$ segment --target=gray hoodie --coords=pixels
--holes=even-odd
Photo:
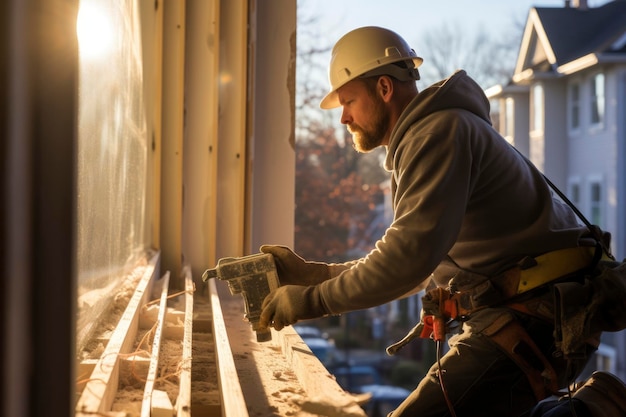
[[[392,132],[384,168],[391,172],[394,220],[374,249],[365,258],[343,265],[347,268],[333,278],[320,284],[321,298],[328,312],[334,314],[377,306],[424,288],[431,276],[438,285],[445,286],[460,269],[489,277],[505,271],[527,255],[537,255],[558,249],[593,244],[589,239],[582,239],[588,228],[581,226],[570,208],[555,197],[540,172],[504,140],[491,125],[489,118],[489,103],[482,90],[464,71],[458,71],[450,77],[420,92],[404,110]],[[343,267],[334,267],[333,271],[342,271]]]

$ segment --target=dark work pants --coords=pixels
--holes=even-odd
[[[470,417],[475,416],[488,417],[525,416],[534,405],[536,401],[525,375],[496,345],[483,335],[477,334],[461,341],[450,349],[441,359],[441,365],[444,370],[443,379],[449,397],[453,404],[457,417]],[[395,417],[439,417],[450,416],[437,375],[437,365],[435,364],[413,392],[390,416]]]
[[[441,359],[444,383],[457,417],[528,417],[537,401],[525,374],[496,344],[483,334],[477,333],[451,339],[450,349]],[[411,394],[389,417],[445,417],[451,415],[445,401],[437,375],[438,364],[434,364],[425,377]],[[536,320],[524,316],[521,320],[523,325],[540,348],[550,357],[553,350],[552,327]],[[560,377],[565,381],[573,375],[565,375],[566,370],[565,361],[552,364]],[[575,376],[583,369],[584,363],[576,364],[574,372]]]
[[[593,417],[592,416],[587,407],[583,402],[576,398],[572,398],[571,403],[566,398],[559,401],[555,400],[551,400],[543,402],[537,405],[533,410],[530,416],[531,417]]]

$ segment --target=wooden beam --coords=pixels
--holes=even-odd
[[[215,265],[217,261],[215,257],[217,244],[216,231],[219,227],[216,213],[218,201],[216,193],[218,189],[217,170],[218,138],[219,131],[222,127],[218,124],[219,110],[218,93],[221,86],[217,81],[224,75],[220,73],[220,45],[224,42],[220,38],[220,4],[225,1],[186,0],[185,81],[185,118],[183,156],[183,188],[194,192],[185,193],[182,220],[183,251],[185,260],[192,267],[192,275],[201,283],[201,276],[207,265]]]
[[[151,407],[151,417],[173,417],[173,407],[170,400],[167,392],[158,390],[153,390],[152,394]]]
[[[123,314],[106,347],[83,390],[76,407],[76,417],[87,417],[108,412],[111,408],[117,391],[120,362],[120,354],[129,352],[133,345],[137,333],[139,312],[149,296],[154,277],[157,270],[156,265],[160,255],[156,254],[149,262]]]
[[[222,416],[226,417],[230,416],[247,417],[249,416],[233,357],[228,337],[223,314],[215,280],[212,279],[208,281],[208,286],[213,318],[213,333],[214,337],[217,366],[219,377],[218,377],[222,406]]]
[[[272,329],[273,340],[280,345],[287,362],[289,363],[306,394],[301,404],[303,411],[335,417],[366,417],[364,410],[359,406],[355,397],[342,389],[333,377],[292,327],[288,326],[278,332]]]
[[[184,94],[185,17],[185,8],[186,2],[182,0],[167,0],[162,2],[163,10],[163,56],[167,58],[163,60],[162,87],[162,131],[161,168],[160,209],[159,240],[161,245],[163,270],[174,271],[175,275],[172,279],[172,287],[180,290],[183,286],[177,273],[182,270],[181,259],[182,247],[182,230],[183,170]]]
[[[183,268],[183,272],[185,287],[185,310],[184,329],[183,344],[181,364],[181,371],[179,377],[179,394],[176,403],[177,417],[191,417],[191,376],[192,360],[193,312],[194,285],[192,279],[191,267],[187,265]]]
[[[245,0],[220,1],[220,50],[228,52],[220,55],[219,107],[218,130],[216,215],[219,220],[216,230],[216,259],[229,256],[243,256],[246,252],[245,243],[248,201],[246,193],[246,164],[248,160],[247,129],[249,98],[248,94],[249,88],[248,57],[251,53],[249,39],[249,1]]]
[[[162,288],[157,321],[153,339],[151,356],[149,369],[144,388],[144,392],[141,411],[141,417],[151,417],[152,401],[152,396],[155,382],[157,375],[162,332],[164,324],[165,315],[167,311],[168,290],[169,284],[170,273],[168,270],[161,280],[162,284]]]

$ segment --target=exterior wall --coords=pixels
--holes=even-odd
[[[502,134],[505,139],[524,155],[528,158],[530,151],[530,143],[529,132],[530,128],[529,113],[529,93],[524,89],[524,92],[518,92],[504,91],[490,97],[491,102],[495,103],[492,107],[492,118],[494,118],[494,127]],[[512,115],[507,115],[507,109],[506,102],[510,98],[513,102],[513,108]],[[509,123],[513,123],[513,136],[508,138],[506,130]],[[510,117],[513,120],[506,120]]]
[[[626,66],[603,68],[605,76],[605,119],[601,126],[591,124],[590,110],[591,102],[591,79],[599,71],[598,67],[558,80],[542,79],[544,89],[545,123],[543,131],[532,131],[532,86],[524,104],[523,94],[515,98],[515,145],[523,152],[523,138],[528,137],[528,156],[571,198],[570,185],[575,183],[581,186],[578,207],[586,217],[590,217],[590,183],[598,181],[602,184],[602,227],[612,233],[612,251],[618,260],[626,258],[626,120]],[[601,355],[595,358],[594,369],[605,369],[605,365],[620,378],[626,379],[626,359],[623,354],[626,344],[626,331],[612,333],[605,333],[602,338],[602,348],[617,353],[609,358]],[[575,82],[580,83],[580,126],[572,130],[570,111],[572,103],[568,88]],[[520,132],[520,126],[525,120],[527,130]],[[501,97],[501,109],[503,105],[505,97]],[[609,362],[600,363],[602,358]]]
[[[562,79],[542,80],[544,91],[544,168],[543,173],[558,187],[562,190],[565,190],[568,166],[568,160],[563,156],[568,154],[568,145],[566,131],[563,127],[566,125],[565,84]]]
[[[605,169],[606,189],[605,199],[606,221],[605,229],[613,231],[613,240],[612,245],[614,253],[622,258],[626,257],[626,251],[623,245],[619,245],[620,240],[626,232],[623,225],[620,227],[620,222],[626,214],[626,207],[623,202],[619,204],[618,197],[626,195],[626,188],[620,184],[620,179],[624,177],[625,172],[623,148],[624,144],[624,115],[623,108],[618,106],[619,101],[624,99],[626,92],[622,83],[623,75],[626,71],[626,66],[616,67],[610,66],[605,69],[606,83],[606,125],[602,137],[603,148],[597,154],[599,165]]]
[[[515,97],[515,145],[525,154],[521,139],[528,136],[527,156],[572,199],[573,183],[580,187],[575,204],[591,222],[591,183],[598,182],[602,185],[600,226],[612,234],[612,252],[619,261],[626,258],[626,63],[620,62],[611,64],[596,64],[590,68],[556,78],[551,78],[540,73],[535,73],[529,68],[526,74],[517,74],[519,80],[525,80],[528,75],[534,77],[529,87],[524,108],[522,99]],[[603,334],[601,349],[591,365],[595,369],[604,369],[614,373],[621,379],[626,380],[626,331]],[[592,125],[591,120],[591,79],[598,71],[603,71],[605,78],[605,118],[602,124]],[[533,83],[541,83],[544,88],[544,129],[533,130]],[[579,83],[579,126],[572,129],[572,99],[569,88],[575,83]],[[534,39],[522,47],[532,51],[538,41]],[[498,96],[502,107],[507,94],[506,90]],[[517,129],[526,120],[527,132],[521,132]],[[520,50],[520,57],[525,56],[526,50]],[[620,59],[620,55],[611,57],[615,60]]]
[[[571,77],[568,81],[568,86],[577,81],[580,86],[580,127],[572,131],[571,124],[567,123],[568,139],[570,150],[568,154],[569,163],[568,178],[579,182],[581,195],[579,208],[588,218],[591,214],[591,183],[599,182],[602,187],[602,222],[601,227],[610,231],[619,243],[619,236],[623,235],[623,227],[619,227],[618,220],[620,210],[618,206],[618,195],[623,195],[625,190],[619,188],[618,181],[619,173],[624,171],[623,162],[619,161],[619,144],[624,141],[616,135],[619,130],[619,125],[624,123],[618,115],[619,72],[612,70],[605,71],[605,115],[603,123],[599,125],[592,125],[590,116],[591,98],[591,90],[590,85],[592,77],[600,71],[596,68]],[[624,256],[623,247],[615,248],[615,240],[613,249],[618,256]]]
[[[612,233],[612,250],[618,259],[626,258],[626,179],[623,174],[626,170],[626,121],[624,117],[626,110],[626,66],[612,66],[603,68],[605,79],[605,111],[604,122],[600,125],[592,125],[590,114],[592,77],[601,70],[597,67],[563,78],[543,78],[530,85],[527,93],[505,91],[492,98],[498,100],[500,132],[506,127],[505,101],[507,97],[514,98],[514,137],[508,139],[541,170],[569,197],[572,184],[579,185],[580,196],[576,204],[586,217],[591,217],[591,184],[600,183],[602,187],[602,227]],[[533,130],[533,86],[540,82],[543,89],[544,122],[543,129]],[[580,125],[576,128],[572,128],[570,87],[574,82],[579,84]]]

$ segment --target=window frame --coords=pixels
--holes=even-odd
[[[504,122],[503,131],[505,139],[514,146],[515,130],[515,102],[513,97],[506,97],[504,100],[504,116],[503,118]]]
[[[543,85],[541,83],[537,83],[531,87],[532,97],[531,130],[534,132],[543,132],[545,127],[545,94]]]
[[[603,228],[605,227],[606,214],[605,203],[606,183],[601,175],[596,175],[588,177],[586,188],[587,218],[593,224]],[[599,190],[596,192],[595,187]]]
[[[578,81],[574,81],[576,82],[571,83],[568,89],[568,102],[569,106],[568,111],[568,125],[571,131],[575,131],[580,129],[582,124],[581,115],[581,85]]]
[[[603,126],[606,115],[606,78],[603,72],[598,72],[591,77],[589,83],[590,88],[589,93],[590,101],[589,105],[590,117],[590,126],[595,127]]]
[[[572,177],[568,180],[567,189],[567,195],[571,202],[577,207],[581,206],[582,196],[582,182],[580,177],[576,176]]]

